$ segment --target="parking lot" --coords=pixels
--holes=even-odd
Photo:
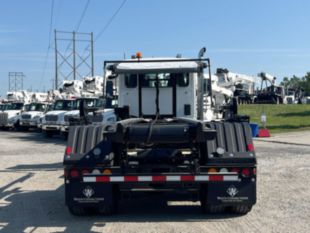
[[[64,203],[64,195],[62,161],[65,143],[61,138],[45,139],[39,133],[31,132],[25,133],[0,131],[0,156],[1,160],[0,169],[1,174],[0,185],[0,232],[24,232],[137,232],[237,232],[310,232],[309,220],[310,216],[310,145],[300,145],[285,143],[255,141],[258,160],[258,202],[247,216],[237,216],[228,214],[214,215],[207,215],[200,212],[199,203],[186,202],[166,203],[150,198],[137,201],[126,201],[121,204],[119,214],[107,217],[103,216],[73,217],[69,214]],[[297,135],[304,143],[308,134],[301,134]]]

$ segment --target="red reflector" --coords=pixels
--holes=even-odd
[[[152,181],[155,182],[162,182],[166,181],[166,176],[152,176]]]
[[[184,175],[182,176],[181,177],[181,181],[194,181],[195,179],[195,177],[193,176]]]
[[[254,145],[252,144],[248,144],[247,146],[247,150],[250,151],[254,151],[255,149],[254,150]]]
[[[71,170],[70,175],[72,178],[75,178],[79,176],[79,174],[77,170]]]
[[[219,175],[210,175],[209,177],[209,181],[223,181],[223,176]]]
[[[109,182],[110,181],[110,177],[108,176],[99,176],[97,177],[96,178],[96,182]]]
[[[138,181],[138,177],[136,176],[125,176],[124,179],[125,182],[137,182]]]
[[[246,168],[245,168],[243,169],[242,170],[242,175],[246,177],[250,176],[250,169]]]
[[[66,155],[70,155],[72,152],[72,147],[68,147],[70,146],[66,147],[66,152],[65,150]]]

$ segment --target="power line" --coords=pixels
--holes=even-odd
[[[94,42],[98,40],[101,35],[106,31],[109,26],[113,21],[114,19],[125,4],[127,1],[128,0],[123,0],[123,2],[121,4],[114,13],[108,21],[103,28],[96,37],[95,36]]]
[[[48,39],[49,43],[48,47],[50,48],[51,42],[50,44],[52,29],[53,20],[54,10],[54,0],[52,0],[51,5],[51,15],[50,19],[49,32],[49,41]]]
[[[54,18],[54,28],[57,27],[59,19],[59,17],[63,3],[63,1],[60,1],[56,10],[55,11],[56,14]]]
[[[39,87],[41,88],[42,82],[45,76],[47,66],[47,62],[49,54],[49,52],[51,48],[51,37],[53,21],[54,13],[54,0],[52,0],[51,5],[51,12],[49,28],[49,34],[48,45],[44,61],[43,70],[43,71],[40,81]]]
[[[88,6],[90,2],[90,0],[87,0],[86,4],[83,11],[78,23],[76,29],[76,31],[78,31],[82,21],[84,17],[87,10]]]
[[[78,31],[84,17],[89,5],[90,1],[91,0],[87,0],[86,4],[85,5],[79,20],[77,25],[75,29],[75,31]],[[69,49],[72,43],[73,42],[70,42],[67,47],[65,51],[66,54]]]
[[[107,22],[103,28],[96,37],[95,36],[94,42],[98,40],[101,35],[102,37],[102,34],[106,31],[113,21],[123,7],[127,1],[128,0],[123,0],[119,7],[116,10]],[[89,46],[87,46],[84,50],[83,55],[89,48]]]

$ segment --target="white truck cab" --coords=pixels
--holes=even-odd
[[[23,129],[27,130],[30,128],[37,128],[40,119],[47,110],[48,106],[48,103],[32,103],[26,106],[25,105],[25,110],[26,111],[22,112],[20,119],[20,125],[22,128]]]
[[[61,128],[60,129],[61,133],[65,135],[68,133],[70,125],[70,118],[79,118],[80,116],[80,110],[81,102],[83,102],[84,108],[87,109],[102,109],[104,110],[92,111],[86,114],[90,121],[94,124],[101,124],[107,122],[114,122],[116,121],[116,117],[113,109],[103,109],[104,105],[104,100],[100,98],[92,97],[85,97],[81,98],[76,99],[76,109],[69,111],[64,114],[64,117],[60,124],[61,124]]]
[[[8,109],[9,104],[7,103],[1,103],[0,106],[0,112],[2,112]]]
[[[24,105],[24,103],[20,102],[13,102],[8,105],[7,105],[5,110],[4,111],[0,113],[0,127],[5,128],[12,128],[15,126],[19,126],[20,116],[21,112],[22,113]]]
[[[59,99],[61,100],[56,100],[54,104],[53,105],[52,110],[46,113],[44,117],[42,119],[42,131],[47,134],[46,135],[46,136],[51,137],[55,134],[59,134],[61,132],[62,122],[64,122],[64,118],[65,114],[69,111],[76,110],[78,110],[77,102],[76,99]]]
[[[164,63],[166,67],[163,67],[162,63],[156,62],[142,63],[136,62],[138,63],[121,63],[116,66],[116,71],[118,73],[118,87],[119,91],[118,102],[118,107],[129,106],[129,115],[135,117],[143,116],[144,117],[153,116],[157,114],[156,103],[158,101],[158,105],[161,116],[171,117],[176,116],[178,117],[197,118],[195,110],[197,106],[196,90],[197,80],[197,73],[190,72],[190,69],[196,69],[197,64],[193,62],[179,62]],[[159,89],[160,94],[158,100],[157,99],[156,88],[157,79],[159,84]],[[185,71],[180,72],[183,66]],[[175,70],[179,70],[176,74]],[[167,67],[168,63],[170,67]]]

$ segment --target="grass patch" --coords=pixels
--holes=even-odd
[[[251,105],[240,105],[238,111],[239,109],[239,114],[245,115],[249,115],[251,122],[259,123],[261,126],[260,117],[261,113],[265,112],[267,119],[267,128],[273,133],[277,133],[293,131],[310,130],[310,105],[283,105],[285,104],[280,105],[262,104],[255,104]]]

